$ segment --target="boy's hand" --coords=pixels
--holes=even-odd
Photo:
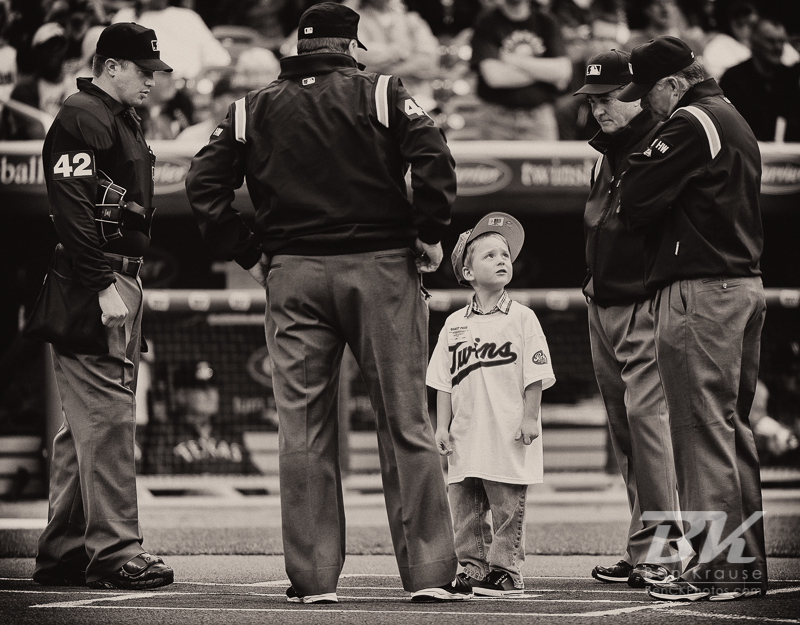
[[[438,428],[435,433],[435,438],[437,449],[441,456],[448,456],[453,453],[450,441],[450,436],[449,431],[440,431]]]
[[[533,441],[539,437],[539,430],[538,421],[529,422],[523,421],[523,422],[518,430],[514,440],[519,441],[521,440],[523,444],[530,445]]]

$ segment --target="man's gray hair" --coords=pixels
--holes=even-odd
[[[321,38],[299,39],[297,45],[298,55],[317,53],[346,53],[352,39],[339,37],[319,37]]]
[[[696,60],[690,64],[690,65],[670,76],[677,80],[681,91],[687,91],[690,87],[703,81],[707,78],[706,73],[701,64]]]

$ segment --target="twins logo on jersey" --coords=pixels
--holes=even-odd
[[[480,339],[475,339],[474,344],[460,343],[447,347],[452,354],[450,370],[453,387],[473,371],[483,367],[491,367],[514,363],[519,355],[514,351],[510,340],[499,346],[490,342],[480,344]]]

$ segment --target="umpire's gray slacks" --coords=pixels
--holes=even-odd
[[[115,273],[117,290],[130,312],[123,327],[106,329],[109,351],[105,356],[78,354],[53,347],[52,352],[57,384],[62,404],[64,420],[54,438],[50,474],[48,524],[39,538],[35,574],[46,575],[61,568],[86,569],[87,583],[104,578],[144,551],[138,517],[134,448],[135,414],[135,391],[139,360],[142,307],[142,289],[138,279]]]
[[[452,582],[457,566],[446,488],[428,414],[425,375],[428,356],[427,306],[422,297],[412,252],[408,248],[380,252],[314,257],[279,255],[273,257],[267,280],[266,339],[273,367],[273,383],[279,419],[280,487],[285,565],[291,584],[301,596],[335,591],[345,557],[345,518],[339,462],[337,404],[340,363],[345,344],[349,345],[361,370],[375,412],[383,486],[394,549],[404,589],[411,591]]]
[[[648,556],[658,525],[669,525],[667,552],[654,554],[663,558],[676,558],[678,551],[677,542],[683,535],[678,521],[641,521],[642,511],[677,512],[679,507],[668,412],[656,361],[653,313],[653,299],[631,304],[602,307],[593,302],[588,303],[589,329],[593,364],[597,381],[606,410],[613,449],[626,486],[631,517],[625,559],[632,565],[653,562]],[[678,559],[667,568],[680,570]]]
[[[669,411],[681,508],[685,516],[695,512],[720,512],[725,514],[724,528],[707,526],[690,540],[696,554],[683,576],[688,581],[724,592],[743,588],[768,589],[763,519],[759,520],[740,535],[744,540],[743,557],[754,559],[748,563],[735,563],[736,553],[730,546],[709,558],[702,558],[702,549],[715,530],[723,530],[715,538],[723,542],[755,513],[762,512],[759,461],[749,420],[758,374],[761,335],[766,308],[761,277],[679,280],[662,289],[656,296],[656,337],[657,359]]]

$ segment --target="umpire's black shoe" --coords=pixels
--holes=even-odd
[[[653,584],[658,584],[663,583],[675,578],[664,566],[657,564],[651,564],[644,563],[635,565],[627,580],[628,585],[633,588],[644,588]]]
[[[622,559],[616,564],[610,567],[596,566],[592,571],[592,577],[602,582],[611,583],[627,582],[633,569],[632,565]]]
[[[469,599],[473,597],[473,589],[471,583],[459,575],[451,583],[438,587],[427,588],[414,592],[411,597],[411,602],[431,602],[460,601]]]
[[[75,586],[84,587],[87,585],[84,571],[79,569],[59,568],[49,571],[33,573],[33,581],[44,586]]]
[[[160,587],[173,583],[174,579],[174,571],[159,558],[145,552],[133,558],[114,573],[105,578],[86,584],[92,589],[123,589],[127,590],[138,589],[148,589]]]

